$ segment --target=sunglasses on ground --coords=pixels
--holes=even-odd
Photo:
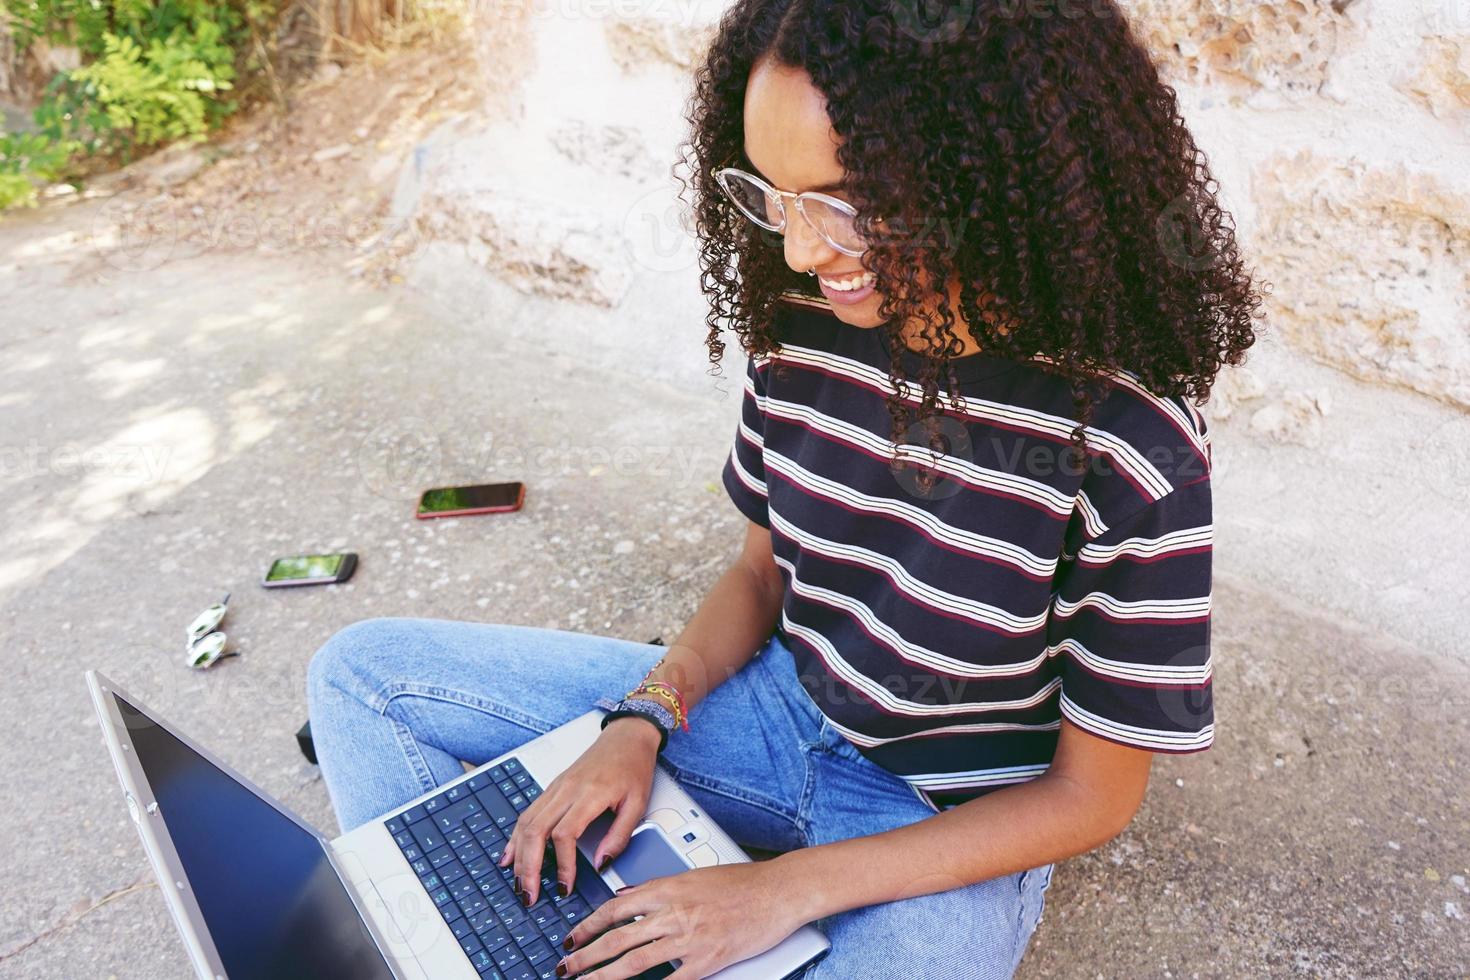
[[[226,593],[221,601],[212,605],[198,615],[188,629],[186,644],[187,653],[186,664],[194,669],[205,669],[222,659],[239,654],[225,651],[227,635],[217,629],[226,616],[230,594]]]

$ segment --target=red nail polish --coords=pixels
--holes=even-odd
[[[566,976],[566,967],[564,963],[558,963],[555,968],[555,972],[558,977],[562,977]]]
[[[520,895],[520,900],[523,907],[530,908],[531,902],[529,892],[523,890]]]
[[[604,855],[599,861],[595,869],[600,873],[605,870],[610,862],[610,856]]]
[[[564,898],[568,897],[570,892],[565,882],[558,881],[557,886],[559,897]]]
[[[569,951],[573,948],[574,942],[571,934],[569,933],[564,939],[562,945],[564,949]]]

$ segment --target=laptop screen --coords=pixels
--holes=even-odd
[[[316,837],[114,694],[138,761],[143,768],[219,956],[231,980],[393,978],[390,971]]]

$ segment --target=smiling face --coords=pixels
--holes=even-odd
[[[805,70],[784,65],[767,56],[757,60],[748,78],[743,105],[744,150],[760,177],[780,191],[820,191],[839,198],[845,170],[835,156],[839,143],[826,110],[826,101]],[[824,241],[796,211],[792,199],[785,198],[787,221],[783,242],[785,262],[794,270],[803,273],[815,267],[821,289],[839,319],[856,328],[874,328],[885,322],[877,313],[881,300],[860,257],[847,256]],[[947,297],[951,309],[956,311],[956,333],[962,344],[961,356],[979,350],[958,312],[958,278],[948,284]]]
[[[804,70],[780,65],[768,57],[757,61],[749,76],[744,101],[744,143],[746,155],[765,181],[781,191],[821,191],[841,198],[840,186],[845,173],[835,154],[838,144],[825,108],[825,99]],[[787,224],[784,234],[784,259],[793,270],[804,273],[815,267],[823,293],[831,300],[835,314],[850,326],[876,327],[884,321],[876,314],[880,300],[859,257],[848,256],[828,245],[796,211],[793,200],[785,198]],[[843,290],[855,280],[864,281],[860,288]]]

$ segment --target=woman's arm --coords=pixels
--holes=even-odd
[[[1146,789],[1153,753],[1100,739],[1063,720],[1054,760],[1046,773],[1030,782],[998,790],[907,826],[881,833],[788,852],[767,863],[789,884],[789,896],[805,905],[798,918],[806,922],[845,910],[954,888],[1050,863],[1094,849],[1118,835],[1133,818]]]
[[[749,662],[773,632],[781,609],[784,582],[773,556],[770,530],[748,521],[744,543],[738,558],[715,583],[668,651],[661,665],[647,679],[671,683],[681,692],[689,709]]]
[[[514,862],[517,885],[524,883],[524,905],[538,901],[543,850],[548,842],[555,847],[562,884],[569,892],[575,883],[576,841],[594,819],[609,808],[616,814],[593,859],[599,865],[625,848],[635,827],[643,818],[652,784],[659,734],[653,722],[629,716],[611,721],[595,742],[530,805],[517,822],[499,863],[504,867]],[[740,556],[717,580],[652,677],[676,685],[690,707],[747,663],[773,631],[781,606],[783,583],[772,553],[770,531],[750,522]]]

